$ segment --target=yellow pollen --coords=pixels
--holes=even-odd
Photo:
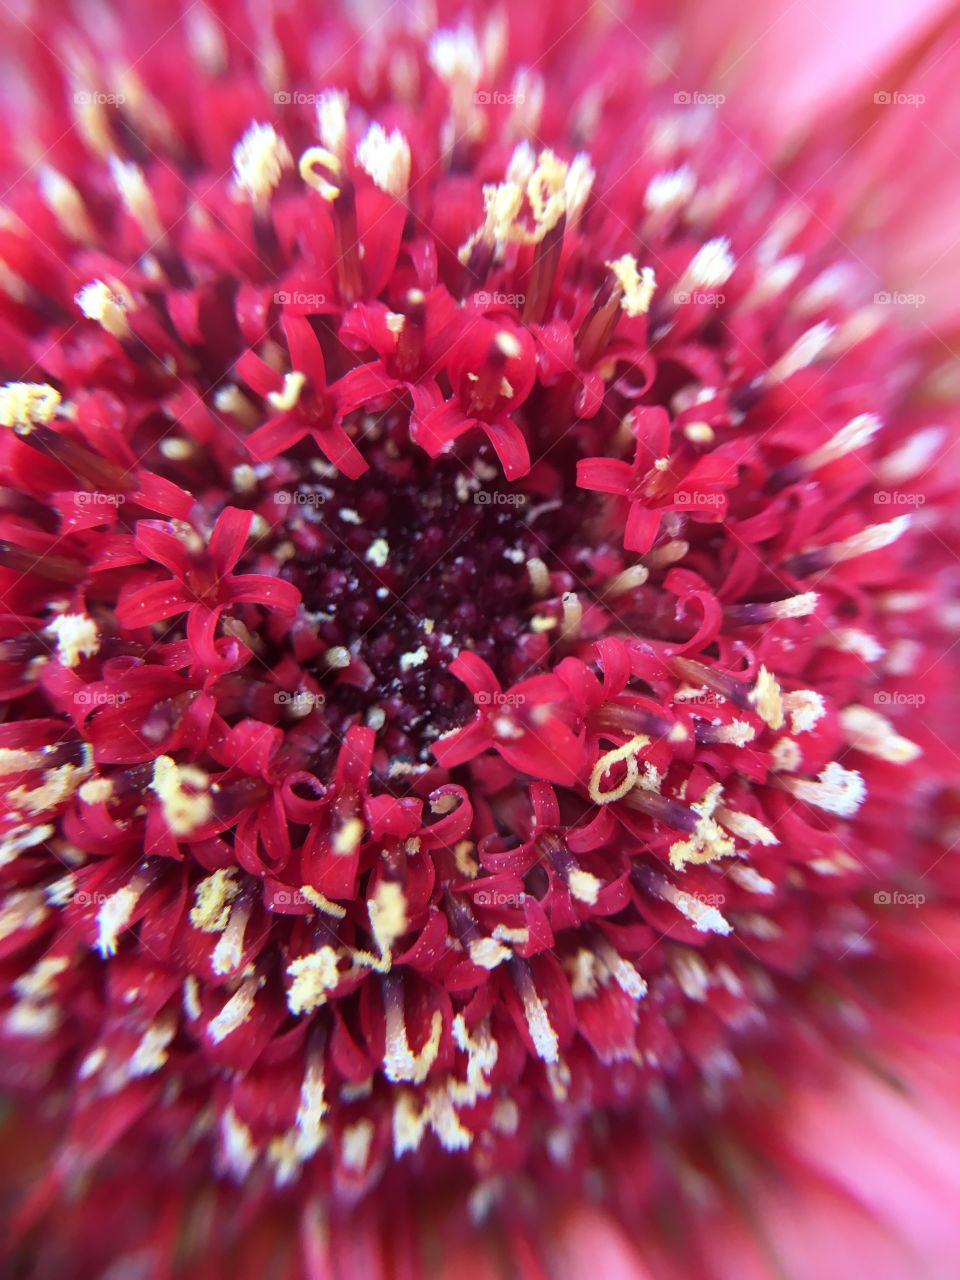
[[[316,107],[317,124],[320,139],[324,147],[335,156],[341,158],[345,155],[348,135],[347,114],[349,107],[349,94],[345,91],[330,88],[321,94]]]
[[[196,928],[207,933],[220,933],[226,928],[233,900],[237,897],[240,889],[238,880],[239,870],[235,867],[227,867],[215,871],[197,884],[194,891],[194,905],[190,912],[190,923]]]
[[[382,956],[389,956],[393,943],[408,929],[407,907],[406,900],[401,886],[393,881],[381,880],[376,889],[373,898],[367,901],[367,905],[371,928],[375,940]]]
[[[159,798],[164,817],[172,833],[178,836],[189,835],[210,819],[213,809],[209,786],[209,776],[201,769],[192,765],[178,765],[170,756],[162,755],[155,761],[153,779],[149,787]]]
[[[650,740],[646,735],[640,734],[633,737],[626,743],[607,752],[598,759],[592,771],[588,786],[588,790],[591,800],[596,804],[608,804],[619,800],[635,786],[639,778],[639,768],[636,756],[639,751],[649,744]],[[608,792],[601,790],[601,780],[608,771],[621,761],[626,764],[626,774],[622,781]]]
[[[53,386],[43,383],[11,382],[0,388],[0,423],[6,427],[30,428],[37,423],[48,423],[53,420],[61,401],[61,395]]]
[[[287,974],[295,980],[287,994],[288,1007],[293,1015],[309,1014],[326,1002],[328,992],[334,990],[340,981],[337,952],[330,946],[324,946],[316,951],[293,960],[287,967]]]
[[[310,885],[302,885],[300,891],[304,898],[320,911],[338,919],[344,918],[346,914],[346,909],[328,898]]]
[[[761,666],[755,685],[750,698],[762,720],[773,730],[779,730],[784,724],[783,702],[780,687],[774,676],[769,672],[765,666]]]
[[[90,617],[82,613],[69,613],[56,616],[45,630],[56,638],[59,658],[63,666],[71,668],[76,667],[82,658],[92,657],[99,651],[100,643],[96,625]]]
[[[314,146],[307,149],[300,157],[298,168],[301,179],[309,186],[315,190],[326,200],[332,202],[340,193],[340,188],[319,173],[317,169],[324,169],[336,177],[341,171],[341,163],[337,156],[323,147]]]
[[[443,1027],[443,1018],[439,1009],[432,1014],[430,1034],[422,1049],[416,1054],[411,1050],[402,1009],[388,1002],[386,1010],[386,1044],[384,1058],[384,1068],[387,1079],[393,1082],[408,1081],[417,1084],[423,1083],[438,1056]]]
[[[285,373],[282,391],[268,391],[266,398],[271,407],[281,412],[289,412],[296,406],[306,382],[306,375],[298,370]]]
[[[117,281],[109,283],[96,279],[81,288],[74,298],[84,317],[97,321],[106,332],[119,339],[127,337],[131,332],[126,313],[133,308],[133,298],[126,286]]]
[[[923,750],[915,743],[897,733],[892,723],[884,716],[863,706],[852,705],[843,709],[839,717],[844,735],[851,747],[893,764],[907,764],[919,757]]]
[[[280,138],[272,125],[253,122],[233,150],[234,178],[239,191],[255,205],[263,205],[279,184],[284,170],[292,167],[293,159],[286,142]]]
[[[346,820],[341,826],[334,837],[332,845],[333,853],[339,856],[347,856],[353,854],[362,841],[364,828],[363,821],[359,818],[354,816]]]
[[[656,287],[655,271],[652,267],[646,266],[638,273],[636,258],[630,254],[625,254],[618,259],[605,264],[613,273],[622,291],[620,303],[621,308],[628,316],[633,317],[648,313]]]
[[[355,156],[357,162],[380,189],[400,199],[405,199],[409,186],[411,163],[410,145],[404,135],[395,129],[388,135],[380,124],[374,123],[369,128],[367,133],[357,146]]]

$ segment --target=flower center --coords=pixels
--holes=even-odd
[[[468,464],[450,456],[433,462],[419,450],[399,441],[382,422],[363,443],[368,453],[383,455],[356,481],[304,465],[301,474],[273,494],[279,517],[272,554],[280,573],[300,589],[317,652],[300,660],[303,681],[317,686],[311,697],[294,688],[279,694],[291,719],[323,703],[323,762],[332,764],[346,729],[360,718],[379,731],[392,760],[404,757],[426,768],[434,740],[474,715],[473,699],[448,668],[460,650],[473,652],[489,664],[506,687],[535,670],[563,631],[563,605],[552,605],[582,577],[593,576],[581,528],[587,496],[570,485],[563,499],[549,499],[507,484],[487,445]]]

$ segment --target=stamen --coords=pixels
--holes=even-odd
[[[642,272],[638,273],[636,260],[632,254],[625,254],[618,259],[604,263],[613,273],[622,292],[620,303],[622,309],[630,318],[648,313],[656,287],[656,279],[654,269],[649,266],[643,267]]]
[[[112,956],[116,954],[118,936],[126,927],[140,898],[149,882],[145,875],[137,875],[125,886],[111,894],[101,905],[97,915],[98,934],[97,947],[102,957]]]
[[[805,332],[768,370],[767,381],[772,384],[786,381],[795,373],[817,361],[827,349],[835,336],[836,327],[827,322],[821,322]]]
[[[636,757],[638,752],[650,743],[650,739],[644,734],[637,734],[627,742],[607,752],[598,759],[592,771],[588,786],[588,790],[591,800],[598,805],[609,804],[622,799],[637,783],[639,776],[639,767]],[[601,781],[608,771],[622,761],[626,766],[626,772],[622,781],[607,792],[601,791]]]
[[[851,747],[893,764],[907,764],[918,758],[923,752],[917,744],[898,734],[890,721],[881,714],[860,705],[850,705],[840,712],[840,723],[847,741]]]
[[[780,686],[775,678],[765,666],[761,666],[750,700],[763,721],[773,730],[779,730],[784,723],[783,703]]]
[[[858,772],[846,769],[833,760],[820,773],[817,780],[797,778],[784,778],[781,784],[799,799],[813,806],[842,817],[853,817],[865,799],[866,789],[862,776]]]
[[[758,819],[751,815],[724,807],[719,807],[716,812],[716,818],[730,833],[751,844],[757,843],[766,846],[777,845],[779,841],[776,835]]]
[[[394,942],[408,930],[407,904],[402,887],[396,882],[381,880],[377,886],[373,898],[367,901],[368,914],[373,935],[382,956],[389,957]]]
[[[216,1045],[249,1020],[253,1012],[256,995],[262,984],[262,979],[252,976],[247,978],[208,1025],[207,1034]]]
[[[293,158],[287,144],[277,133],[272,125],[253,122],[233,150],[234,179],[238,190],[262,212],[274,190],[279,186],[284,170],[292,168]]]
[[[384,1057],[384,1072],[391,1082],[408,1081],[419,1085],[425,1081],[438,1055],[443,1028],[443,1016],[438,1009],[432,1014],[430,1035],[421,1050],[415,1054],[410,1048],[404,1014],[402,984],[397,980],[387,978],[384,983],[384,996],[386,1027],[386,1045]]]
[[[345,91],[330,88],[321,94],[316,106],[316,111],[318,131],[323,147],[339,161],[343,160],[346,154],[348,138],[347,114],[349,107],[349,94]]]
[[[99,651],[100,641],[96,625],[92,619],[83,613],[58,614],[44,630],[56,638],[59,659],[62,665],[69,668],[76,667],[82,658],[90,658]]]
[[[559,1042],[555,1031],[551,1024],[545,1007],[536,989],[529,964],[515,956],[511,963],[514,982],[523,1005],[528,1028],[534,1046],[539,1057],[548,1064],[559,1062]]]
[[[143,171],[134,162],[122,162],[117,156],[111,156],[109,162],[110,172],[121,199],[125,206],[151,243],[156,244],[164,238],[165,233],[152,195],[147,186]]]
[[[318,192],[324,199],[333,202],[341,193],[341,188],[335,185],[315,170],[322,167],[335,176],[340,174],[342,167],[340,160],[334,153],[322,147],[314,146],[307,149],[301,156],[299,162],[299,175],[304,182]]]
[[[28,434],[34,425],[40,423],[46,424],[53,420],[61,403],[60,393],[53,386],[43,383],[10,382],[0,388],[0,424],[6,427],[16,427],[21,429],[21,434]]]
[[[328,993],[337,987],[341,979],[338,964],[338,955],[332,946],[326,945],[313,952],[294,959],[287,967],[286,973],[295,980],[287,993],[287,1005],[294,1016],[311,1013],[326,1002]]]
[[[235,904],[230,911],[229,920],[226,927],[219,937],[211,957],[211,967],[216,974],[229,974],[239,968],[243,953],[245,932],[252,910],[252,901]]]
[[[96,279],[81,288],[75,297],[75,301],[86,318],[97,321],[111,335],[119,339],[127,338],[130,334],[130,328],[126,313],[134,307],[133,299],[128,289],[122,283],[115,281],[111,285]]]
[[[304,373],[297,371],[285,372],[282,391],[269,391],[265,397],[272,407],[280,412],[290,412],[297,404],[307,380]]]
[[[355,157],[357,162],[369,175],[380,189],[402,200],[406,198],[409,186],[411,166],[411,155],[408,140],[395,128],[388,136],[380,124],[374,122],[356,148]]]
[[[660,877],[655,884],[655,890],[661,898],[671,903],[684,917],[690,921],[698,932],[710,932],[726,935],[732,933],[732,926],[715,906],[676,887],[664,878]]]
[[[40,190],[44,200],[53,212],[61,230],[78,244],[90,245],[96,241],[97,236],[80,193],[73,183],[57,170],[44,166],[40,173]]]
[[[227,926],[232,903],[240,891],[238,880],[239,870],[235,866],[216,870],[197,884],[194,891],[194,905],[190,912],[190,923],[196,928],[207,933],[221,933]]]
[[[154,766],[153,780],[149,786],[159,798],[163,815],[172,833],[177,836],[189,835],[209,820],[213,811],[212,800],[209,791],[209,777],[202,769],[192,765],[178,765],[170,756],[157,757]]]

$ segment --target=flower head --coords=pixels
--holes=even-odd
[[[787,1093],[887,1030],[874,985],[885,966],[923,975],[922,947],[894,908],[940,898],[934,936],[950,933],[956,768],[946,703],[957,615],[955,409],[938,398],[937,341],[872,304],[863,231],[795,191],[822,141],[774,172],[766,133],[642,72],[612,20],[514,14],[436,26],[406,13],[356,31],[346,6],[309,14],[297,6],[259,15],[200,5],[165,25],[139,57],[125,24],[92,14],[63,28],[63,57],[26,57],[44,101],[45,168],[15,174],[0,235],[1,417],[0,724],[0,1022],[9,1086],[58,1130],[45,1170],[15,1219],[43,1274],[134,1266],[147,1212],[158,1213],[144,1275],[238,1239],[234,1213],[268,1249],[294,1225],[304,1275],[325,1275],[328,1255],[352,1247],[366,1275],[386,1233],[406,1275],[421,1266],[412,1209],[395,1228],[381,1206],[452,1194],[481,1221],[497,1207],[513,1257],[529,1260],[537,1204],[594,1198],[626,1221],[679,1199],[692,1206],[688,1256],[703,1252],[711,1213],[736,1196],[738,1162],[777,1158],[771,1079]],[[638,5],[627,29],[649,50],[664,29]],[[113,1211],[125,1219],[115,1239],[91,1238]],[[204,1200],[210,1215],[194,1232],[187,1207]]]

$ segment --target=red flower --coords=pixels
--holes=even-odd
[[[159,580],[130,592],[118,603],[117,620],[124,629],[135,630],[186,612],[187,616],[187,638],[199,660],[215,668],[219,660],[213,638],[222,612],[235,605],[250,602],[293,616],[300,601],[300,593],[292,584],[261,574],[236,575],[233,571],[244,552],[250,533],[252,513],[227,507],[219,515],[206,544],[191,545],[191,535],[179,536],[168,528],[140,520],[133,542],[143,558],[162,565],[174,578]]]
[[[953,287],[954,229],[933,217],[946,167],[926,146],[950,140],[956,37],[951,20],[889,64],[890,96],[871,83],[895,46],[886,11],[843,26],[871,77],[833,56],[832,27],[802,4],[781,15],[685,13],[564,3],[410,22],[401,5],[361,32],[347,6],[170,5],[46,7],[41,41],[23,5],[4,27],[5,212],[0,225],[0,849],[0,1086],[15,1102],[9,1143],[25,1166],[0,1187],[12,1272],[32,1277],[405,1276],[503,1266],[518,1277],[606,1274],[652,1277],[935,1275],[957,1239],[948,1138],[956,1127],[957,775],[958,417],[938,309],[904,325],[894,301]],[[856,1063],[872,1063],[914,1092],[919,1127]],[[781,71],[793,46],[806,50],[800,83]],[[745,109],[759,82],[778,110]]]
[[[655,542],[663,512],[669,510],[685,511],[701,521],[722,522],[726,511],[725,491],[737,484],[738,466],[747,450],[733,442],[714,450],[687,469],[684,460],[670,456],[671,423],[666,412],[659,408],[638,408],[631,414],[631,424],[636,432],[636,452],[632,463],[606,458],[587,458],[577,463],[577,484],[584,489],[625,497],[629,504],[624,533],[624,548],[644,554],[648,552]]]

